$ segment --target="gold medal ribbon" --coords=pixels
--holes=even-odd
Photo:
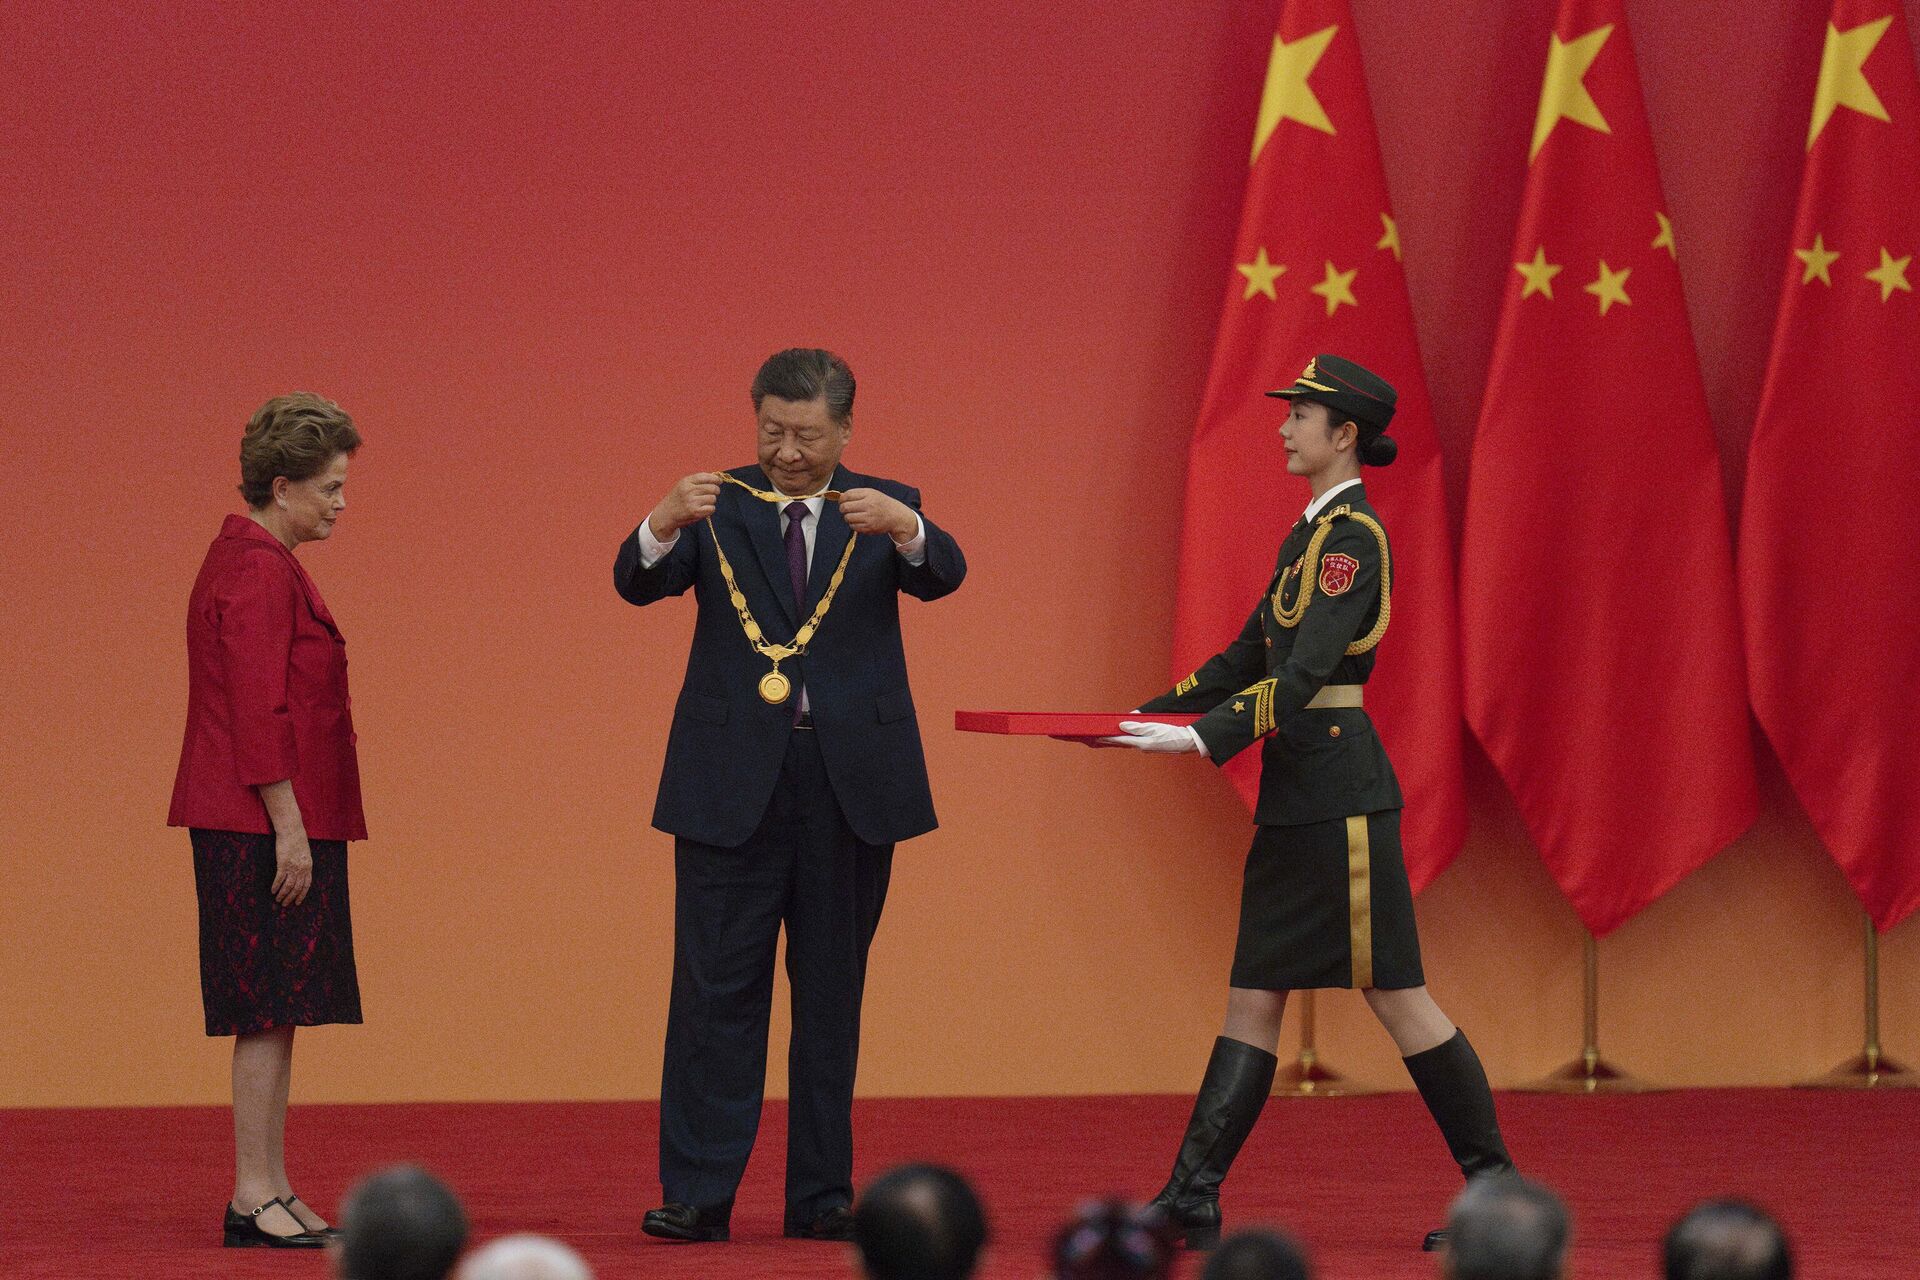
[[[807,501],[813,498],[822,498],[828,501],[839,502],[843,496],[841,491],[829,488],[807,495],[787,495],[754,487],[724,471],[716,472],[724,483],[730,483],[741,488],[754,497],[768,503],[785,503],[795,501]]]
[[[749,643],[758,652],[772,661],[773,669],[759,680],[758,691],[763,700],[774,705],[785,702],[791,693],[791,680],[779,670],[780,663],[789,658],[804,655],[808,645],[829,610],[843,579],[858,539],[858,535],[851,535],[825,591],[812,612],[788,644],[770,644],[752,614],[729,561],[719,541],[711,518],[706,521],[729,594]],[[769,500],[794,500],[781,495],[770,495],[742,484],[752,492]]]

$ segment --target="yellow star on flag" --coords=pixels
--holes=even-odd
[[[1325,278],[1320,284],[1310,287],[1311,292],[1326,299],[1327,314],[1330,318],[1341,303],[1358,307],[1351,287],[1352,282],[1357,273],[1357,268],[1341,272],[1336,270],[1330,259],[1325,264]]]
[[[1912,292],[1912,287],[1906,278],[1905,272],[1912,259],[1912,254],[1896,259],[1892,258],[1887,249],[1883,245],[1879,250],[1881,262],[1876,269],[1863,273],[1866,278],[1880,286],[1883,303],[1887,301],[1895,290]]]
[[[1547,65],[1529,156],[1530,163],[1536,157],[1559,120],[1565,118],[1609,135],[1611,128],[1584,84],[1584,78],[1613,30],[1611,23],[1567,43],[1563,43],[1556,33],[1551,36]]]
[[[1376,242],[1375,249],[1390,249],[1397,261],[1401,259],[1401,246],[1396,219],[1383,211],[1380,215],[1384,230],[1380,240]]]
[[[1813,245],[1807,249],[1795,249],[1794,253],[1804,265],[1802,284],[1808,284],[1816,278],[1831,288],[1832,283],[1829,271],[1831,264],[1841,256],[1837,251],[1831,251],[1825,248],[1822,234],[1817,234]]]
[[[1883,122],[1890,121],[1890,117],[1874,89],[1864,76],[1863,66],[1886,32],[1892,20],[1889,15],[1842,32],[1828,24],[1807,143],[1809,152],[1838,107],[1844,106]]]
[[[1548,263],[1544,256],[1544,246],[1536,248],[1536,253],[1531,262],[1513,264],[1524,280],[1522,299],[1542,293],[1547,299],[1552,300],[1552,279],[1563,269],[1563,265]]]
[[[1276,34],[1259,109],[1250,163],[1256,162],[1269,137],[1282,120],[1290,119],[1333,136],[1336,130],[1307,81],[1338,30],[1338,26],[1330,26],[1289,44]]]
[[[1583,290],[1596,296],[1599,301],[1599,313],[1604,316],[1612,304],[1632,305],[1624,289],[1625,281],[1631,273],[1631,269],[1622,269],[1617,272],[1612,272],[1602,258],[1598,264],[1598,277],[1592,282],[1583,286]]]
[[[1656,211],[1655,215],[1659,230],[1650,247],[1655,249],[1664,248],[1669,252],[1670,258],[1678,259],[1671,220],[1664,212]]]
[[[1249,300],[1258,294],[1263,294],[1270,299],[1278,301],[1273,281],[1287,270],[1284,264],[1271,264],[1262,245],[1257,251],[1254,262],[1237,264],[1235,269],[1248,280],[1242,300]]]

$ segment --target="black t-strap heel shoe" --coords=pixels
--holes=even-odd
[[[307,1228],[302,1221],[303,1233],[319,1236],[323,1239],[330,1239],[340,1235],[340,1231],[336,1226],[330,1225],[319,1228]],[[282,1204],[292,1213],[295,1203],[306,1204],[296,1193],[281,1198]],[[294,1213],[295,1221],[300,1221],[298,1213]]]
[[[308,1249],[325,1247],[325,1236],[304,1232],[283,1236],[266,1231],[259,1226],[258,1219],[263,1212],[275,1206],[287,1209],[283,1202],[276,1198],[267,1201],[244,1216],[229,1203],[226,1207],[223,1228],[223,1247],[236,1248],[261,1247]]]

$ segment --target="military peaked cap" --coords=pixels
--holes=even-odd
[[[1334,355],[1322,354],[1311,359],[1292,387],[1266,392],[1268,396],[1312,401],[1324,404],[1342,417],[1384,431],[1395,413],[1397,395],[1390,383],[1351,361]]]

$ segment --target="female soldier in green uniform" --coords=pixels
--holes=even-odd
[[[1292,401],[1282,428],[1289,472],[1310,480],[1314,500],[1281,545],[1274,577],[1236,640],[1167,693],[1141,706],[1144,712],[1204,712],[1192,728],[1129,721],[1107,743],[1163,752],[1198,751],[1219,764],[1264,739],[1254,842],[1247,859],[1226,1020],[1212,1053],[1171,1178],[1154,1202],[1197,1248],[1210,1245],[1220,1233],[1219,1187],[1271,1091],[1281,1019],[1289,990],[1328,987],[1358,988],[1395,1043],[1416,1086],[1466,1177],[1512,1172],[1483,1068],[1471,1045],[1427,994],[1398,828],[1402,798],[1393,769],[1363,705],[1362,691],[1391,618],[1391,566],[1387,536],[1360,483],[1360,466],[1390,464],[1398,448],[1385,434],[1397,398],[1390,384],[1348,360],[1321,354],[1288,389],[1268,393]],[[1445,1238],[1437,1231],[1426,1239],[1430,1250]]]

